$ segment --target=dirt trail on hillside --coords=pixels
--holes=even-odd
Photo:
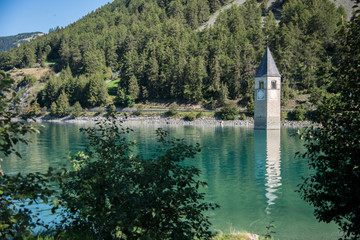
[[[245,3],[247,1],[245,0],[234,0],[234,1],[224,6],[218,10],[211,16],[207,22],[206,22],[197,29],[199,31],[201,31],[207,27],[212,27],[214,24],[219,14],[223,11],[230,8],[234,5],[240,5]],[[270,8],[274,5],[272,4],[278,1],[276,0],[269,0],[268,3],[268,7]]]
[[[219,14],[223,11],[233,6],[234,5],[238,5],[242,4],[247,1],[245,0],[236,0],[224,6],[215,12],[209,19],[209,20],[202,25],[196,30],[201,31],[207,27],[209,27],[213,26]]]
[[[224,6],[218,10],[210,17],[208,21],[207,21],[198,28],[197,31],[201,31],[207,27],[212,27],[220,13],[225,10],[230,8],[234,5],[240,5],[246,2],[246,0],[234,0],[234,1]],[[348,20],[349,20],[351,16],[352,8],[355,4],[355,3],[349,0],[332,0],[335,4],[337,6],[343,5],[345,9],[348,14]],[[268,2],[268,6],[269,10],[273,10],[276,9],[276,11],[273,11],[277,20],[280,20],[280,16],[279,11],[281,8],[281,0],[269,0]]]

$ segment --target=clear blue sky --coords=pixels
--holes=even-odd
[[[49,29],[57,26],[64,27],[76,21],[84,16],[109,2],[113,0],[0,0],[0,36],[6,36],[15,35],[19,33],[32,32],[40,31],[41,32],[48,33]]]

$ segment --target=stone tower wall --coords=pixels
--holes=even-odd
[[[255,129],[280,129],[281,115],[281,77],[259,77],[255,79],[255,93],[254,97],[255,101],[254,100],[255,108],[254,118],[255,124]],[[258,91],[257,91],[260,87],[260,83],[262,80],[264,83],[264,100],[259,100],[258,97]],[[275,89],[274,90],[271,82],[276,81]]]

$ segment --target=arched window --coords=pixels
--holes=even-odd
[[[276,89],[276,81],[271,81],[271,89]]]

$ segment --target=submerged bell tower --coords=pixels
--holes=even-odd
[[[280,129],[281,115],[281,77],[271,53],[269,47],[267,47],[257,72],[255,76],[255,90],[254,101],[255,105],[254,122],[254,129]]]

